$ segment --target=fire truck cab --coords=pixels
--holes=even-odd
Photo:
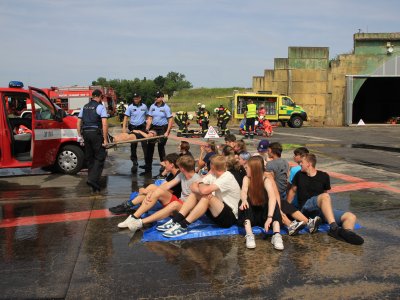
[[[28,167],[33,168],[53,166],[56,171],[68,174],[75,174],[82,169],[84,161],[84,154],[83,149],[77,141],[77,118],[72,116],[68,116],[64,111],[50,100],[44,91],[33,87],[26,89],[23,88],[23,83],[18,81],[11,81],[8,88],[0,88],[0,168],[24,168]]]

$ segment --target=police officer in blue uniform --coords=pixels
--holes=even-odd
[[[133,98],[133,102],[128,107],[125,113],[123,124],[122,132],[126,132],[126,125],[128,122],[128,129],[130,133],[133,130],[137,130],[146,131],[146,118],[148,113],[148,109],[146,105],[141,102],[141,97],[138,93],[134,93]],[[133,165],[131,169],[131,173],[136,173],[138,164],[137,153],[137,143],[131,143],[131,154],[130,158]],[[147,141],[142,141],[141,144],[145,159],[146,161],[147,151]],[[142,137],[137,136],[138,139]]]
[[[108,116],[106,108],[102,105],[102,92],[97,89],[92,92],[92,100],[82,108],[78,116],[78,121],[77,126],[78,136],[84,140],[85,158],[88,168],[88,178],[87,183],[92,189],[92,193],[96,193],[100,192],[100,179],[104,166],[105,159],[107,154],[106,149],[108,142],[108,127],[107,118]]]
[[[144,172],[140,173],[140,175],[146,175],[151,174],[153,157],[156,142],[158,145],[158,151],[161,163],[164,159],[165,155],[165,146],[173,124],[173,118],[170,107],[164,102],[164,95],[162,92],[158,91],[155,96],[155,103],[150,106],[148,114],[148,118],[146,126],[146,130],[153,130],[157,132],[157,136],[165,136],[159,139],[149,141],[147,147],[147,156],[145,157],[145,161]]]

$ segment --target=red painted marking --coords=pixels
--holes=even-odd
[[[56,214],[46,215],[40,215],[36,216],[24,217],[5,219],[0,222],[0,228],[26,226],[41,224],[58,223],[62,222],[77,221],[92,219],[105,218],[110,218],[116,215],[111,214],[107,208],[102,210],[98,210],[77,212]]]
[[[340,185],[333,186],[329,193],[334,193],[350,191],[358,190],[363,189],[375,188],[380,187],[380,184],[375,182],[359,182],[361,183],[356,183]]]
[[[365,180],[364,179],[352,176],[339,173],[333,172],[328,172],[328,174],[332,177],[344,180],[344,181],[353,182],[365,182]]]

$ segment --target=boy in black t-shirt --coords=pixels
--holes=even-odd
[[[316,170],[316,155],[309,153],[304,155],[301,162],[301,172],[298,172],[293,179],[292,186],[289,191],[287,198],[288,202],[292,202],[297,191],[299,210],[308,217],[319,216],[324,218],[330,227],[328,234],[337,239],[342,240],[355,245],[361,245],[364,241],[362,238],[352,231],[356,222],[356,216],[350,212],[344,212],[333,209],[330,196],[327,192],[330,188],[330,179],[328,174],[322,171]]]

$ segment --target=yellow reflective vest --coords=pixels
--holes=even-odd
[[[248,103],[247,108],[246,118],[256,118],[257,114],[256,104],[249,104]]]

